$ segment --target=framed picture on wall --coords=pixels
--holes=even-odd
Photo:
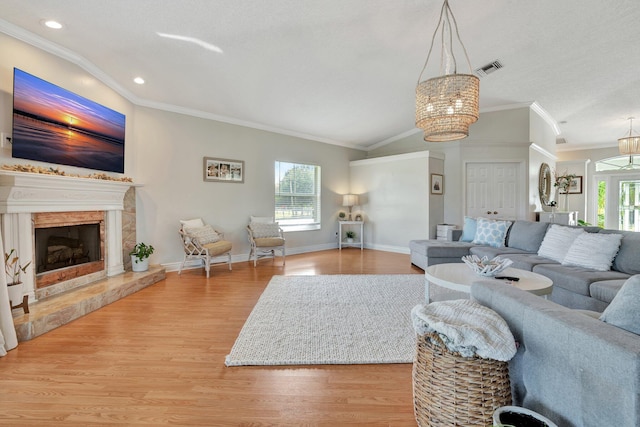
[[[443,175],[439,174],[431,174],[431,185],[430,183],[431,194],[443,194],[444,190],[443,179]]]
[[[244,161],[238,160],[222,159],[218,158],[204,157],[203,163],[204,181],[236,183],[244,183]]]
[[[576,176],[576,177],[572,179],[568,188],[567,189],[567,193],[565,194],[582,194],[583,191],[582,186],[582,176]]]

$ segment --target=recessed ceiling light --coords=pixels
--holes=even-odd
[[[141,85],[145,83],[145,80],[141,77],[135,77],[133,80],[135,83]]]
[[[45,20],[44,19],[43,24],[49,28],[54,29],[60,29],[63,27],[62,24],[56,21],[52,20]]]

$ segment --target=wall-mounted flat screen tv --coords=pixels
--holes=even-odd
[[[125,115],[15,68],[14,73],[12,152],[13,157],[57,164],[74,166],[103,171],[124,173]]]

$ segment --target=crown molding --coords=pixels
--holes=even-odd
[[[86,58],[70,50],[4,20],[0,19],[0,32],[68,61],[80,67],[130,102],[134,105],[201,118],[284,135],[364,151],[368,149],[355,144],[320,137],[290,130],[215,114],[200,110],[186,108],[180,106],[152,101],[138,97],[119,84],[115,80]]]

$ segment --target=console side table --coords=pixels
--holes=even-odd
[[[339,221],[339,247],[340,251],[343,247],[357,247],[359,246],[362,251],[363,249],[363,237],[364,221]],[[359,227],[359,234],[356,230],[356,235],[352,242],[348,242],[344,236],[343,232],[343,228],[345,229],[344,232],[351,230]]]

